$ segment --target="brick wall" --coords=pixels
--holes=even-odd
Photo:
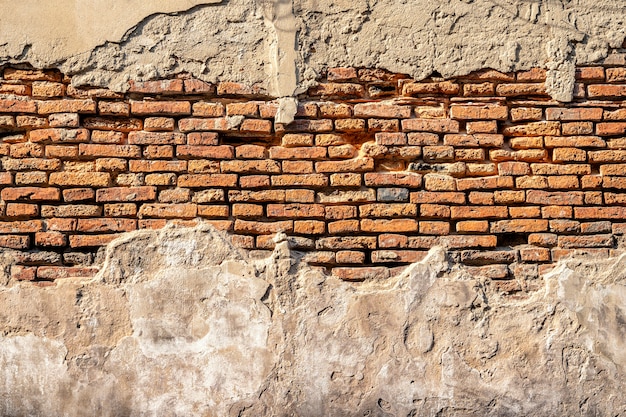
[[[429,248],[438,244],[448,247],[454,257],[496,281],[504,291],[513,291],[577,249],[596,256],[610,256],[626,228],[626,70],[625,55],[619,51],[597,66],[578,68],[574,103],[556,103],[544,92],[545,71],[537,69],[509,74],[488,70],[451,80],[431,79],[419,82],[380,70],[331,68],[319,85],[301,97],[296,120],[287,126],[273,122],[278,104],[258,94],[256,87],[224,82],[216,86],[183,76],[176,79],[132,84],[126,95],[99,88],[75,88],[60,72],[5,68],[0,83],[0,198],[0,246],[14,251],[13,279],[49,281],[62,277],[91,276],[98,270],[92,264],[97,250],[126,231],[161,228],[169,221],[193,226],[200,218],[232,233],[235,243],[252,250],[272,249],[274,233],[283,230],[308,262],[330,268],[336,275],[349,280],[389,276],[396,268],[422,259]]]

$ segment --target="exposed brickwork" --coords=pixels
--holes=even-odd
[[[287,126],[273,122],[279,104],[257,95],[251,87],[230,83],[213,85],[187,78],[132,84],[126,95],[99,88],[75,88],[68,78],[54,71],[6,69],[0,83],[0,150],[3,165],[0,174],[0,247],[16,250],[16,265],[10,270],[15,279],[32,281],[93,275],[98,269],[89,266],[96,251],[122,233],[140,229],[162,228],[169,220],[189,227],[202,219],[232,233],[236,243],[248,249],[265,250],[273,248],[272,234],[284,231],[309,263],[325,266],[347,281],[389,276],[397,267],[422,259],[430,246],[446,245],[458,259],[494,279],[532,278],[577,249],[596,256],[609,256],[626,230],[626,110],[623,103],[626,87],[622,66],[600,65],[578,69],[575,101],[566,105],[554,101],[545,93],[543,70],[507,74],[486,70],[457,79],[416,81],[376,69],[330,68],[327,78],[301,98],[295,121]]]

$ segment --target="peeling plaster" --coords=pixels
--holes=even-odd
[[[166,77],[182,72],[188,72],[207,81],[235,81],[257,86],[263,93],[277,98],[291,96],[305,90],[329,67],[342,66],[383,68],[422,79],[436,72],[447,78],[485,68],[512,71],[540,67],[549,69],[547,88],[556,100],[567,101],[572,98],[574,65],[592,63],[606,56],[610,48],[620,47],[625,37],[626,3],[614,0],[575,0],[564,2],[553,0],[454,0],[449,2],[386,0],[354,2],[343,0],[257,0],[142,2],[100,0],[87,9],[74,0],[47,4],[28,0],[20,2],[1,0],[3,13],[0,17],[0,64],[29,63],[37,67],[57,66],[64,72],[75,76],[73,83],[103,85],[123,91],[128,79],[142,80]]]

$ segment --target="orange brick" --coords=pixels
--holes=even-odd
[[[355,251],[339,251],[336,255],[336,263],[341,264],[361,264],[365,262],[365,255],[363,252]]]
[[[573,210],[572,207],[566,206],[546,206],[541,208],[542,217],[548,219],[559,219],[557,218],[565,219],[572,218],[573,214]]]
[[[101,219],[79,219],[76,230],[80,232],[94,233],[123,232],[129,232],[137,229],[137,220],[130,219],[99,218]]]
[[[70,186],[78,186],[105,187],[109,185],[110,181],[110,173],[88,172],[55,172],[50,174],[50,178],[49,181],[51,185]]]
[[[488,121],[474,121],[466,123],[466,129],[468,134],[483,133],[493,134],[497,133],[498,129],[497,121],[493,120]]]
[[[451,206],[451,215],[452,219],[472,219],[495,218],[504,218],[508,217],[508,211],[507,207],[493,206],[495,207],[469,206]]]
[[[335,220],[353,218],[357,217],[357,208],[354,206],[326,206],[325,209],[325,218],[331,220]]]
[[[285,190],[285,202],[302,203],[311,203],[315,202],[315,192],[312,190],[307,190],[298,189],[294,190]]]
[[[591,166],[587,164],[559,164],[537,163],[533,163],[531,166],[531,170],[533,174],[538,175],[586,175],[591,174]]]
[[[489,225],[488,221],[468,220],[470,221],[460,221],[456,223],[456,231],[459,233],[484,233],[489,231]]]
[[[349,234],[356,233],[360,231],[360,225],[358,220],[340,220],[328,223],[328,233],[332,235],[341,234]]]
[[[141,149],[139,146],[131,145],[86,144],[79,144],[79,155],[82,156],[109,157],[132,158],[141,158]]]
[[[424,188],[428,191],[456,191],[456,182],[454,178],[450,176],[446,175],[434,174],[426,174],[424,177]]]
[[[622,97],[626,96],[626,85],[610,85],[598,84],[596,85],[589,85],[587,88],[588,97],[591,98],[607,97],[609,98]]]
[[[206,218],[224,218],[229,217],[230,210],[230,206],[220,205],[211,205],[207,206],[203,205],[198,205],[198,216]]]
[[[438,144],[439,140],[439,135],[432,133],[409,133],[407,136],[409,145],[424,146],[433,146]]]
[[[495,201],[494,200],[494,194],[491,192],[479,192],[473,191],[469,193],[468,199],[471,204],[480,205],[494,205]]]
[[[78,99],[64,99],[62,100],[56,100],[38,101],[37,106],[38,114],[67,113],[96,114],[96,101],[89,99],[80,100]]]
[[[418,222],[412,219],[402,219],[380,220],[363,219],[361,222],[361,229],[365,232],[383,232],[387,233],[408,232],[416,232],[418,229]]]
[[[515,218],[536,218],[541,217],[541,211],[539,207],[535,206],[524,206],[520,207],[509,207],[509,213],[510,217]]]
[[[102,115],[113,116],[130,116],[130,105],[126,103],[121,102],[117,102],[99,101],[98,104],[98,113]]]
[[[322,221],[307,220],[305,221],[294,221],[294,233],[298,234],[311,235],[321,235],[325,233],[325,223]]]
[[[95,143],[102,143],[119,144],[124,141],[124,133],[120,132],[108,131],[93,130],[91,133],[91,141]]]
[[[526,200],[529,204],[552,205],[583,205],[583,192],[550,192],[538,190],[528,190]]]
[[[0,197],[5,201],[16,201],[20,200],[37,201],[56,201],[60,200],[61,196],[59,189],[50,187],[51,188],[25,187],[21,187],[19,188],[5,188],[1,190]]]
[[[429,204],[422,204],[420,207],[420,216],[426,218],[450,218],[450,208],[449,206]]]
[[[305,217],[316,218],[323,218],[325,214],[324,206],[320,204],[305,204],[294,203],[290,204],[267,204],[267,217],[272,218],[272,217],[293,218]]]
[[[313,161],[282,161],[282,172],[290,174],[304,174],[313,172]]]
[[[479,247],[486,248],[492,248],[497,246],[497,238],[493,235],[452,235],[450,236],[442,236],[440,239],[440,243],[445,247],[450,249],[467,248]]]
[[[236,157],[244,159],[264,159],[268,157],[268,152],[266,147],[258,145],[244,144],[245,145],[240,145],[235,148]]]
[[[20,218],[34,217],[39,214],[39,206],[35,204],[15,203],[9,203],[6,205],[6,209],[5,213],[6,217],[11,217],[15,218],[22,217]]]
[[[221,168],[222,172],[229,173],[229,172],[250,174],[265,173],[277,173],[281,171],[280,163],[273,160],[266,159],[264,160],[244,160],[222,161],[221,164]]]
[[[408,217],[417,215],[417,206],[414,204],[390,204],[377,203],[373,204],[367,204],[359,206],[360,217]]]
[[[506,136],[532,136],[555,135],[559,135],[561,126],[560,122],[552,121],[542,121],[540,122],[533,122],[522,125],[520,125],[505,127],[503,131]]]
[[[142,204],[138,214],[140,218],[148,217],[161,218],[187,219],[196,217],[197,213],[197,204],[186,203],[186,204]]]
[[[365,90],[362,85],[349,83],[323,83],[314,87],[309,90],[309,95],[314,96],[321,96],[325,98],[357,98],[365,96]]]
[[[577,176],[549,176],[548,179],[548,187],[554,189],[579,189],[579,181]]]
[[[74,248],[91,247],[97,247],[106,245],[120,236],[119,234],[106,234],[102,235],[72,235],[69,237],[70,247]]]
[[[385,267],[358,267],[360,268],[352,267],[340,267],[331,269],[331,274],[345,281],[360,281],[378,279],[384,279],[389,277],[389,270]]]
[[[537,247],[529,247],[520,249],[520,259],[525,262],[545,262],[550,261],[551,257],[551,253],[549,249],[545,248]]]
[[[328,187],[328,178],[326,175],[318,174],[302,175],[288,174],[286,175],[272,175],[271,180],[272,186],[289,186],[287,187],[295,186]]]
[[[354,116],[357,117],[372,118],[370,117],[379,118],[392,118],[390,119],[399,118],[409,118],[411,115],[411,106],[405,106],[392,104],[374,103],[359,103],[354,106]]]
[[[450,108],[450,116],[452,119],[465,120],[479,120],[483,119],[490,120],[506,120],[508,115],[508,107],[496,104],[482,104],[480,105],[452,105]]]
[[[487,82],[486,83],[476,84],[463,84],[463,96],[492,96],[495,92],[495,88],[493,83]]]
[[[74,189],[69,189],[63,190],[63,200],[67,202],[82,201],[91,200],[95,198],[95,191],[90,188],[78,188]]]
[[[450,224],[446,222],[425,221],[421,221],[419,224],[419,233],[427,235],[445,235],[449,234],[450,230]]]
[[[268,222],[248,221],[237,219],[234,224],[234,229],[236,232],[240,232],[252,234],[271,234],[279,232],[286,232],[288,233],[293,231],[294,224],[293,220],[280,221],[276,222]]]
[[[330,161],[316,162],[315,167],[316,171],[322,173],[331,172],[329,173],[344,172],[357,172],[370,171],[374,170],[374,160],[371,158],[357,158],[352,160],[342,161]]]
[[[448,119],[404,119],[402,122],[402,129],[405,131],[418,131],[442,133],[459,133],[459,121]],[[411,137],[409,134],[409,144],[411,144]]]
[[[302,133],[304,134],[285,134],[282,138],[282,147],[295,147],[312,146],[314,141],[314,135],[308,134]],[[320,146],[320,144],[317,145]]]
[[[34,143],[45,142],[62,142],[66,143],[89,142],[89,131],[85,129],[73,129],[52,128],[48,129],[33,130],[29,134],[30,141]]]
[[[326,157],[326,147],[291,147],[287,148],[283,147],[270,147],[269,152],[270,158],[275,159],[322,159]]]
[[[259,217],[263,216],[263,205],[248,204],[244,204],[238,203],[232,205],[232,215],[237,218],[242,217]]]
[[[510,97],[523,96],[545,96],[547,95],[544,83],[518,83],[516,84],[501,84],[497,85],[496,90],[496,94],[500,96]]]
[[[178,178],[178,187],[188,187],[195,188],[199,187],[203,188],[210,187],[236,187],[237,181],[237,174],[188,174],[182,175]]]
[[[272,122],[267,120],[251,119],[245,119],[240,126],[239,130],[242,132],[251,133],[260,133],[258,134],[267,133],[271,133],[272,129]]]
[[[530,174],[530,165],[525,162],[502,162],[497,165],[499,175],[504,176],[522,176]]]
[[[407,82],[402,85],[402,95],[412,96],[424,94],[437,94],[454,95],[459,93],[460,87],[458,84],[451,81],[444,81],[440,82]]]
[[[459,179],[456,181],[458,190],[460,191],[464,191],[476,189],[490,189],[513,188],[513,178],[509,176],[501,177],[497,177],[493,177],[481,178],[469,178]]]
[[[352,109],[350,105],[344,104],[339,104],[328,102],[324,103],[320,103],[319,108],[321,117],[336,118],[348,118],[352,117]]]

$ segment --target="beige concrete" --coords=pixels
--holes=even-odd
[[[283,236],[270,257],[258,259],[232,246],[227,237],[205,225],[197,228],[134,232],[109,244],[101,274],[92,280],[61,279],[57,286],[41,289],[27,283],[5,282],[0,290],[0,415],[93,416],[245,416],[273,415],[468,416],[624,415],[625,409],[626,354],[624,321],[626,301],[626,254],[605,261],[578,259],[563,261],[523,297],[504,297],[491,287],[490,280],[450,261],[442,249],[434,248],[423,262],[411,266],[402,275],[385,280],[348,284],[299,262],[297,252],[291,252]]]
[[[91,2],[89,7],[76,0],[49,2],[0,0],[0,64],[28,62],[36,66],[57,66],[67,73],[77,74],[74,83],[101,85],[124,91],[128,79],[147,79],[165,77],[181,72],[189,72],[208,81],[238,81],[255,84],[272,97],[283,97],[306,90],[327,67],[338,66],[375,67],[408,74],[420,79],[435,73],[450,77],[484,68],[512,71],[538,66],[549,69],[547,88],[556,100],[568,101],[572,97],[574,65],[591,63],[606,56],[610,48],[620,47],[625,37],[623,23],[626,16],[626,3],[620,0],[576,0],[564,2],[553,0],[456,0],[441,2],[426,0],[407,1],[399,0],[354,1],[342,0],[282,0],[176,1],[161,2],[120,0]],[[283,108],[287,121],[292,104],[285,102]],[[172,16],[163,14],[195,7]]]

